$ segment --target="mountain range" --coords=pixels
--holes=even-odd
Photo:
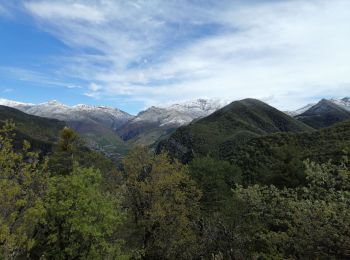
[[[162,138],[167,136],[178,127],[189,123],[193,120],[210,114],[226,104],[226,101],[210,99],[200,99],[171,105],[162,107],[151,107],[134,116],[116,108],[101,106],[93,106],[81,104],[73,106],[68,106],[54,100],[39,104],[25,103],[4,99],[0,99],[0,105],[11,107],[19,110],[28,114],[49,118],[57,119],[65,122],[82,136],[90,147],[94,149],[102,152],[110,157],[118,158],[126,153],[130,147],[137,144],[144,145],[149,145],[154,143]]]
[[[130,148],[136,145],[144,145],[156,147],[161,147],[179,139],[187,144],[195,143],[199,153],[204,153],[212,146],[219,150],[224,143],[238,144],[253,137],[276,132],[290,132],[309,131],[329,126],[335,123],[350,119],[350,97],[339,99],[323,99],[315,104],[309,104],[294,111],[282,112],[260,101],[252,99],[246,99],[228,104],[227,101],[211,99],[201,99],[160,107],[151,107],[142,111],[135,116],[116,108],[101,106],[93,106],[81,104],[73,106],[64,105],[55,100],[39,104],[24,103],[0,98],[0,105],[14,108],[31,115],[60,120],[78,132],[85,140],[88,146],[103,153],[112,158],[119,158],[124,156]],[[180,142],[175,142],[177,148],[184,149],[179,146]],[[191,146],[190,152],[194,152]]]

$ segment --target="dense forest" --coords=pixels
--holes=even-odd
[[[0,259],[330,259],[345,259],[350,257],[350,174],[348,152],[349,121],[322,130],[300,133],[277,133],[253,138],[234,153],[227,153],[228,149],[216,155],[197,156],[185,165],[166,153],[155,153],[145,147],[138,147],[132,150],[117,167],[105,157],[88,149],[75,132],[68,128],[64,128],[49,151],[41,151],[31,148],[31,143],[22,139],[22,145],[13,145],[18,142],[17,129],[13,123],[9,122],[2,125],[0,136]],[[315,151],[328,152],[319,157]]]

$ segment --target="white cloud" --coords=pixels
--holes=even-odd
[[[43,1],[39,2],[26,2],[25,7],[31,12],[42,18],[50,20],[53,19],[58,19],[77,20],[99,23],[105,21],[104,15],[98,9],[93,6],[90,6],[79,3],[71,3],[69,4],[61,2],[46,2]]]
[[[97,1],[26,1],[25,8],[42,23],[42,27],[57,37],[77,51],[75,56],[62,58],[63,63],[62,72],[92,82],[85,95],[101,98],[109,96],[118,96],[133,100],[142,101],[150,105],[176,100],[203,97],[213,97],[237,99],[246,97],[267,98],[268,102],[284,109],[296,107],[321,96],[335,96],[350,95],[350,1],[344,0],[277,1],[252,3],[232,1],[213,2],[209,5],[195,5],[188,1],[117,1],[101,0]],[[85,48],[93,49],[94,53],[83,52]],[[210,31],[211,25],[215,27],[214,32]]]

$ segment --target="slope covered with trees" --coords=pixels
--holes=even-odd
[[[276,185],[296,185],[304,182],[303,167],[303,161],[307,159],[321,163],[331,160],[333,163],[338,164],[344,160],[350,153],[350,120],[324,129],[314,131],[299,133],[277,133],[270,135],[253,138],[243,145],[236,146],[236,144],[231,142],[224,143],[220,146],[219,159],[226,160],[241,168],[244,174],[246,183],[253,183],[257,182],[272,183]]]
[[[252,99],[245,99],[240,101],[236,101],[217,111],[207,117],[194,122],[187,126],[178,129],[171,135],[169,139],[160,143],[158,147],[158,151],[164,150],[168,152],[173,156],[184,162],[190,161],[194,156],[216,155],[221,144],[225,142],[230,142],[238,145],[254,137],[277,132],[293,132],[310,131],[312,129],[301,122],[270,106],[258,100]]]

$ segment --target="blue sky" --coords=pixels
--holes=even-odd
[[[247,97],[258,98],[282,109],[293,109],[321,98],[350,96],[350,0],[284,0],[207,1],[201,0],[148,1],[88,0],[81,1],[63,0],[42,0],[14,1],[0,0],[0,97],[26,102],[37,103],[55,99],[70,105],[81,103],[109,105],[134,113],[150,105],[158,105],[198,98],[221,98],[235,100]]]

